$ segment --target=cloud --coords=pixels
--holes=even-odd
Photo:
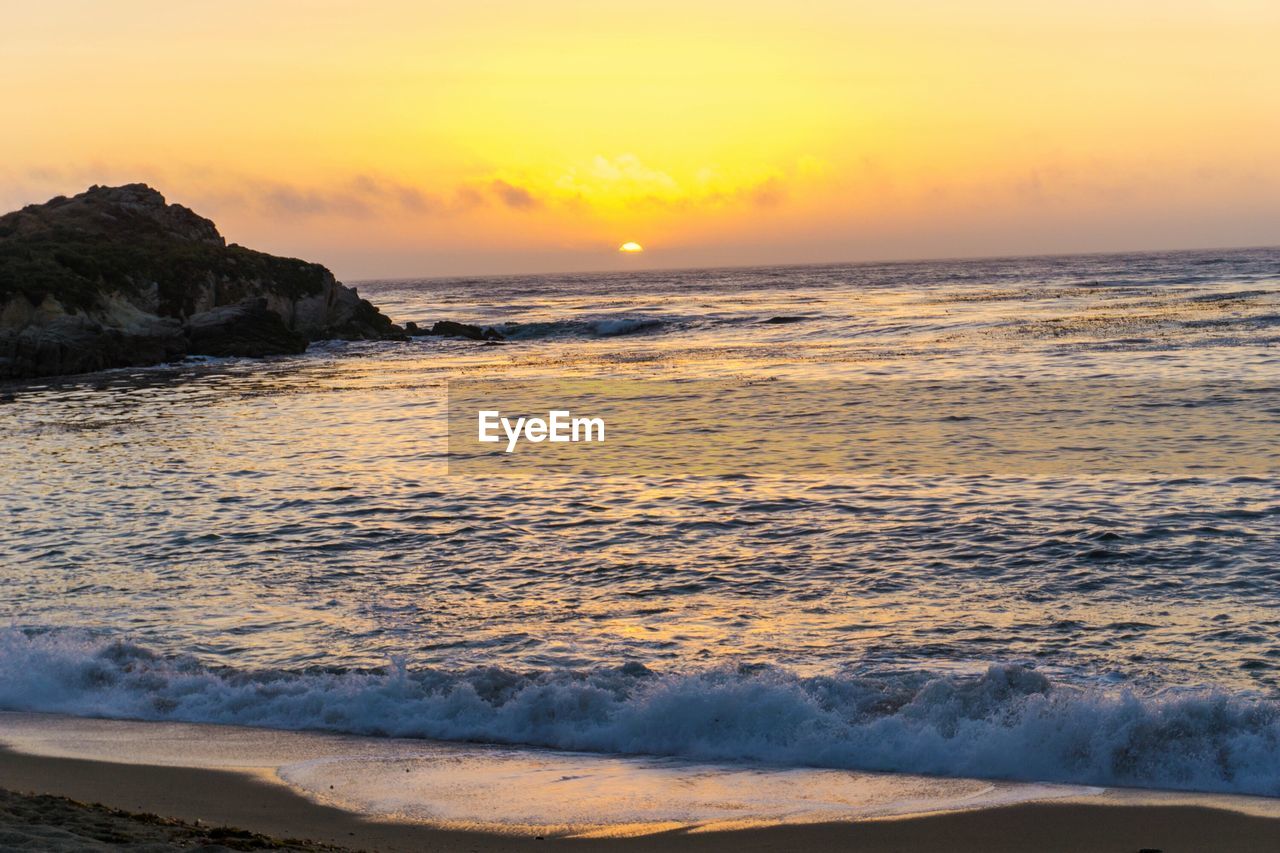
[[[463,210],[468,210],[476,207],[480,207],[486,204],[486,197],[481,191],[469,186],[461,186],[456,190],[454,198],[454,205],[456,209]]]
[[[516,211],[530,211],[544,207],[544,201],[528,188],[497,177],[482,184],[464,183],[446,192],[432,192],[413,185],[364,175],[360,175],[334,186],[307,188],[284,184],[273,184],[252,190],[246,196],[259,207],[272,215],[293,216],[326,216],[359,219],[371,219],[389,215],[459,215],[475,209],[497,204]]]
[[[368,219],[399,213],[418,215],[443,213],[459,205],[441,196],[412,184],[362,174],[335,185],[312,188],[301,188],[285,184],[274,184],[251,191],[248,197],[259,199],[258,204],[271,213],[290,215],[313,215]]]
[[[282,185],[278,185],[266,189],[258,195],[259,204],[272,214],[297,216],[323,215],[328,216],[335,215],[356,218],[367,218],[374,212],[367,201],[355,193],[339,190],[308,190]]]
[[[597,155],[570,169],[548,187],[513,176],[480,175],[433,187],[366,172],[326,181],[302,182],[252,176],[196,165],[167,169],[88,163],[81,166],[30,166],[21,170],[0,168],[0,198],[6,209],[57,195],[78,192],[93,183],[112,184],[140,181],[150,183],[171,199],[213,216],[244,215],[282,220],[334,219],[358,221],[418,217],[461,217],[486,207],[524,214],[546,211],[583,217],[615,206],[679,213],[735,206],[754,206],[763,210],[780,207],[793,195],[794,170],[783,170],[755,183],[735,186],[709,166],[687,181],[679,181],[665,171],[651,167],[632,153],[609,156]]]
[[[646,188],[650,194],[660,191],[679,191],[679,183],[666,172],[648,167],[639,158],[632,154],[623,154],[612,159],[597,155],[593,160],[590,172],[595,177],[604,181]]]
[[[586,200],[594,198],[621,198],[642,202],[672,200],[682,197],[681,185],[666,172],[648,167],[635,154],[622,154],[612,158],[597,154],[588,164],[570,168],[556,180],[557,189],[568,196]]]
[[[513,209],[520,210],[528,210],[541,207],[543,203],[527,189],[512,184],[500,179],[494,179],[490,185],[491,190],[503,204]]]
[[[796,185],[805,182],[812,184],[825,167],[815,158],[807,157],[788,168],[778,169],[766,177],[745,183],[741,176],[726,176],[715,166],[704,166],[686,180],[678,180],[667,172],[650,167],[633,154],[622,154],[612,157],[597,155],[587,163],[567,170],[556,182],[557,204],[566,204],[572,200],[582,207],[590,207],[603,200],[607,203],[623,203],[628,207],[679,213],[731,207],[753,206],[763,210],[778,208],[791,198]]]
[[[779,177],[771,177],[750,188],[745,195],[757,206],[764,208],[773,208],[782,204],[787,198],[787,187]]]

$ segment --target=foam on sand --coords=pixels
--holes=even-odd
[[[456,828],[579,835],[631,835],[676,828],[721,829],[787,823],[811,823],[934,813],[1097,794],[1097,789],[829,770],[696,763],[687,761],[296,732],[195,724],[92,720],[55,715],[0,713],[0,730],[7,745],[29,754],[120,763],[233,770],[283,782],[316,802],[355,813]]]

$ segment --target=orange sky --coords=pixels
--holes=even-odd
[[[1280,243],[1280,61],[1280,4],[1272,0],[1079,0],[1054,4],[1011,0],[860,2],[856,0],[642,1],[515,0],[343,2],[332,0],[46,0],[6,9],[0,42],[0,205],[6,209],[97,184],[143,180],[216,220],[230,240],[321,261],[349,280],[361,277],[871,259]],[[645,254],[622,257],[615,248],[629,239],[645,244]]]

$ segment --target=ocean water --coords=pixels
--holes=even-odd
[[[208,360],[5,387],[0,452],[0,710],[258,726],[699,760],[1280,796],[1280,495],[1263,459],[1280,384],[1280,250],[1256,250],[1001,260],[649,272],[362,283],[360,290],[398,321],[450,319],[499,327],[507,345],[445,339],[318,345],[302,356],[261,361]],[[589,477],[538,471],[511,478],[450,468],[446,427],[448,382],[569,379],[821,383],[900,388],[904,382],[1003,383],[1033,403],[1044,383],[1064,383],[1100,400],[1117,387],[1220,390],[1260,418],[1249,437],[1195,436],[1192,449],[1221,463],[1202,472],[1120,464],[1100,474],[999,465],[976,471],[815,470],[797,476],[724,474],[679,467]],[[1178,424],[1192,407],[1180,397],[1158,420]]]

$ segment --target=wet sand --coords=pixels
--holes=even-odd
[[[172,850],[268,849],[286,851],[339,851],[345,848],[302,841],[277,839],[235,828],[184,822],[147,813],[133,813],[100,805],[92,805],[53,795],[22,794],[0,789],[0,850],[37,850],[57,853],[114,848],[144,850],[150,853]]]
[[[253,849],[249,837],[183,835],[195,828],[231,826],[276,839],[308,839],[312,844],[373,851],[511,851],[553,848],[577,851],[777,851],[796,850],[927,851],[944,850],[959,853],[1048,853],[1091,853],[1154,850],[1175,853],[1210,851],[1274,851],[1280,848],[1280,820],[1193,806],[1143,806],[1037,803],[903,819],[781,826],[725,831],[681,831],[622,838],[545,838],[437,828],[419,824],[370,819],[314,803],[279,784],[240,772],[128,764],[33,756],[0,749],[0,787],[26,794],[51,794],[134,813],[150,813],[184,822],[186,829],[170,827],[177,835],[176,847],[200,843]],[[115,843],[162,844],[155,820],[138,820],[64,803],[20,797],[4,799],[0,814],[0,839],[15,846],[35,832],[43,840],[32,849],[86,849],[66,840],[111,818]]]

